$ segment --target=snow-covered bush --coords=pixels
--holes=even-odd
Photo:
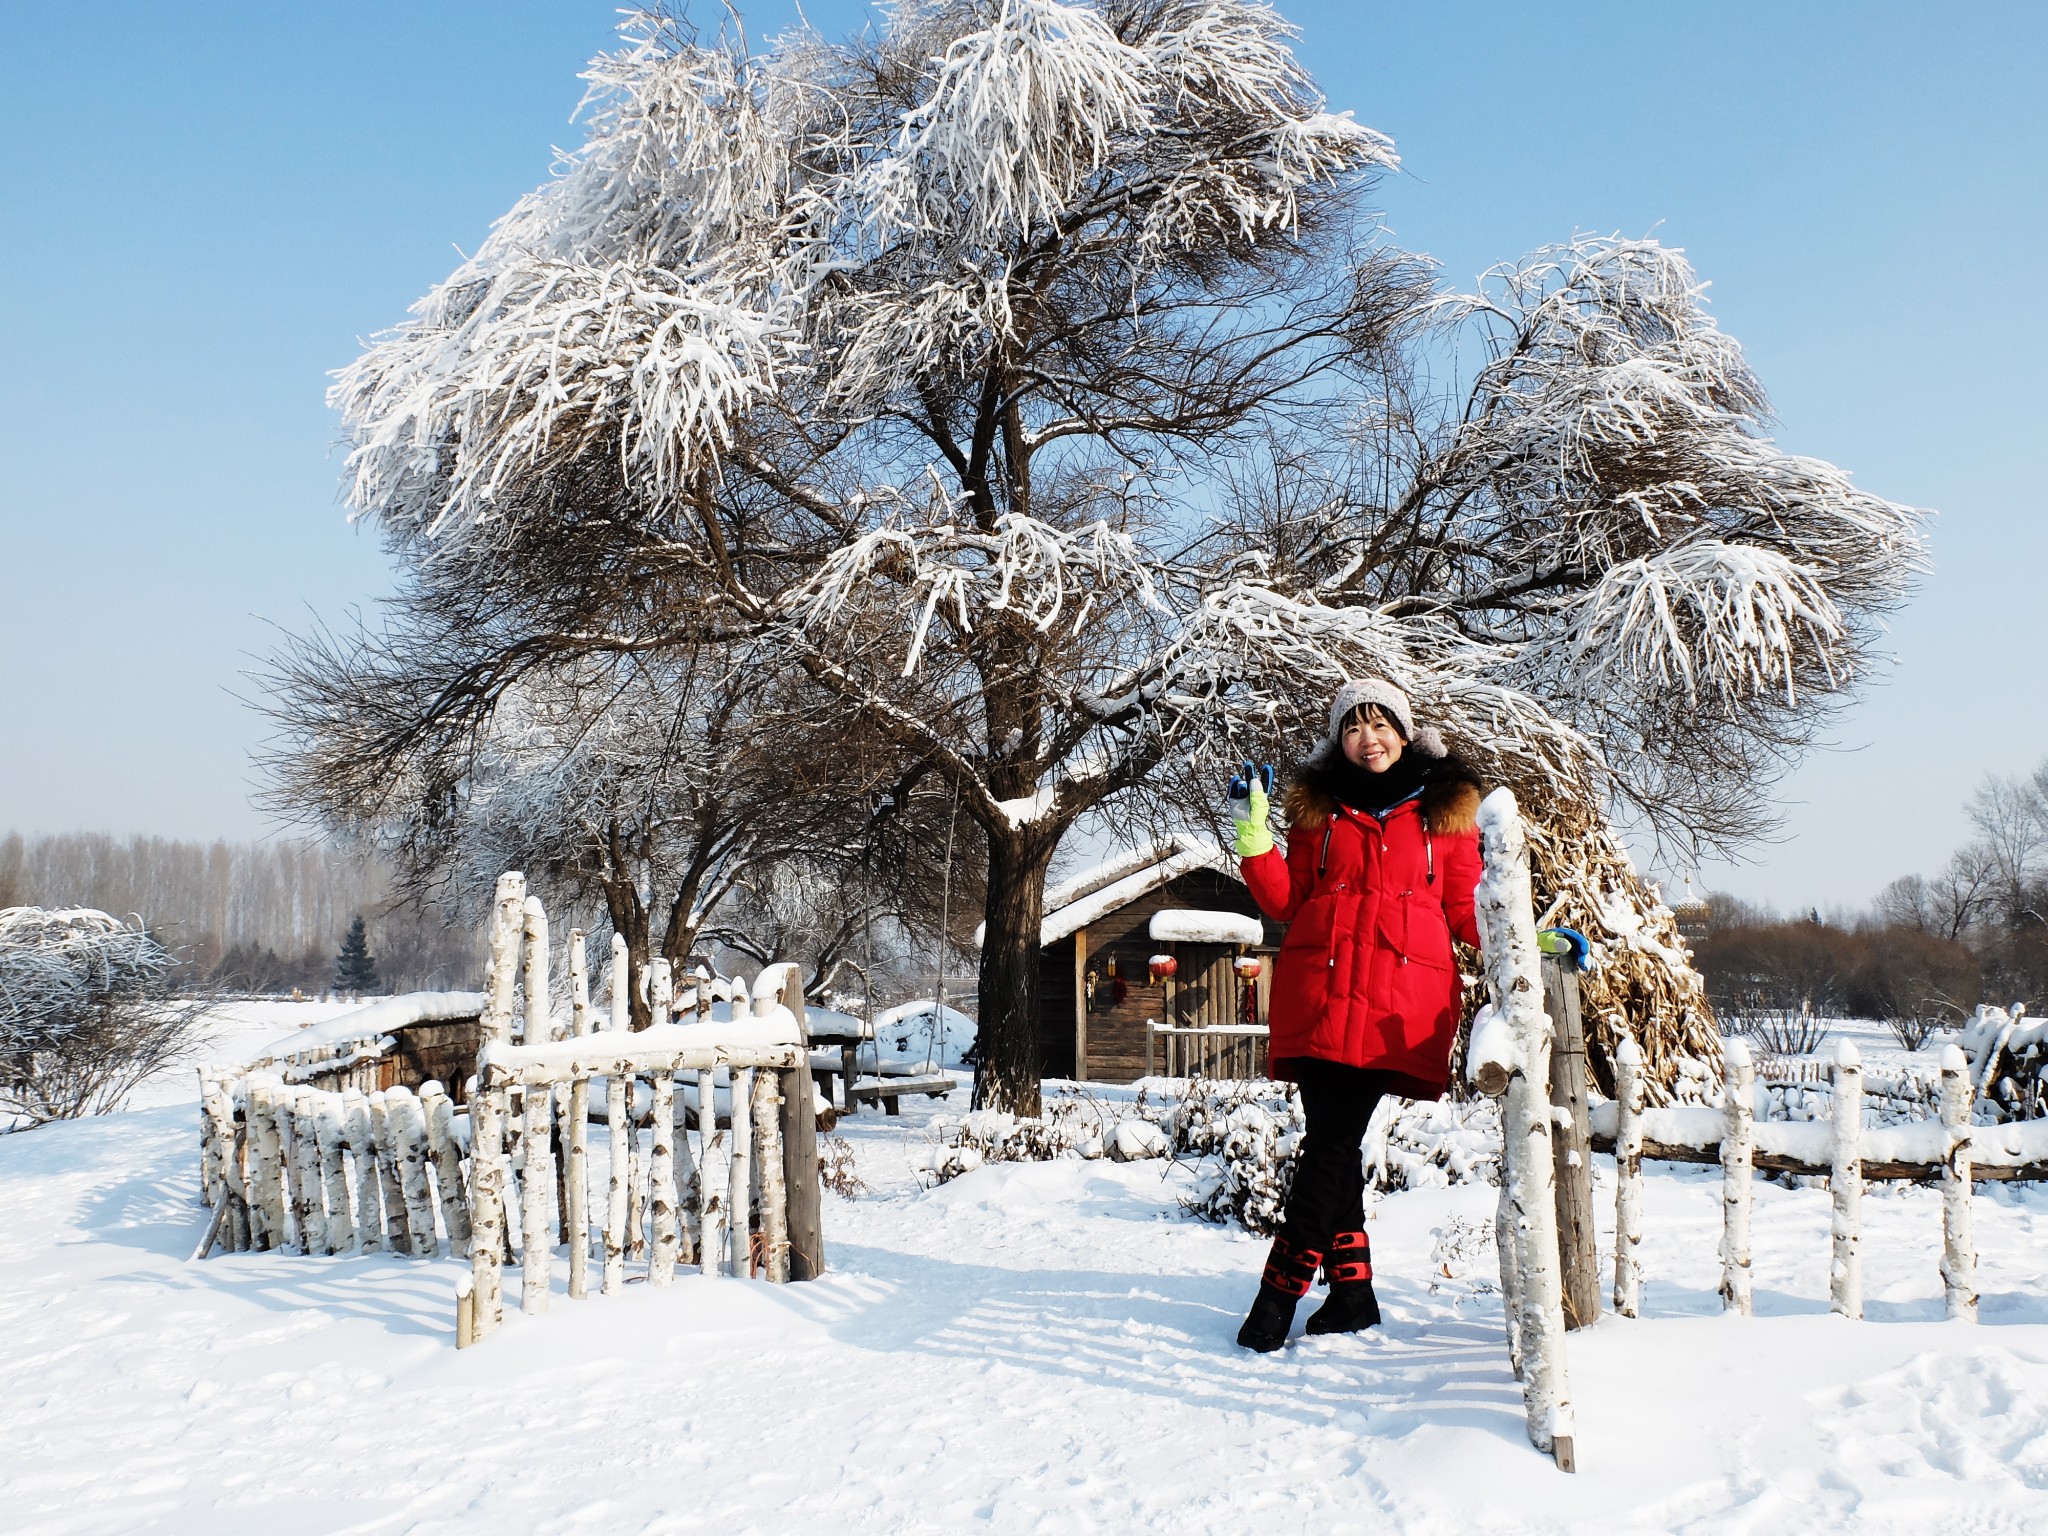
[[[1266,1080],[1148,1079],[1129,1100],[1068,1087],[1049,1095],[1044,1115],[1020,1118],[992,1110],[934,1117],[923,1168],[935,1184],[947,1182],[990,1162],[1046,1161],[1068,1156],[1129,1161],[1166,1157],[1195,1166],[1195,1188],[1180,1201],[1185,1212],[1205,1221],[1236,1224],[1261,1235],[1278,1230],[1306,1129],[1300,1100],[1292,1084]],[[1455,1184],[1499,1182],[1499,1109],[1490,1099],[1468,1102],[1388,1100],[1374,1119],[1363,1153],[1368,1188],[1381,1192]]]
[[[944,1183],[987,1162],[1047,1161],[1066,1156],[1128,1158],[1138,1146],[1152,1144],[1148,1138],[1117,1140],[1118,1123],[1127,1116],[1149,1122],[1157,1112],[1149,1109],[1143,1097],[1132,1107],[1105,1102],[1081,1089],[1058,1090],[1046,1099],[1042,1115],[1021,1118],[994,1109],[979,1109],[960,1116],[939,1114],[929,1123],[933,1142],[923,1166],[936,1183]]]
[[[12,1113],[20,1127],[114,1108],[135,1084],[175,1057],[189,1040],[197,1011],[165,1001],[175,958],[145,931],[96,910],[13,907],[0,912],[0,1108]]]

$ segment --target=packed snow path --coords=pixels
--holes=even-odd
[[[454,1261],[246,1254],[185,1263],[200,1229],[192,1107],[180,1103],[0,1139],[0,1500],[10,1532],[457,1532],[1302,1530],[2015,1531],[2048,1515],[2048,1195],[1986,1189],[1978,1207],[1984,1325],[1940,1323],[1937,1194],[1874,1188],[1866,1197],[1867,1323],[1827,1316],[1827,1195],[1760,1183],[1755,1224],[1757,1318],[1719,1315],[1719,1180],[1714,1170],[1654,1170],[1647,1187],[1645,1317],[1571,1336],[1581,1473],[1569,1479],[1529,1449],[1504,1354],[1490,1249],[1450,1263],[1464,1278],[1430,1280],[1433,1229],[1491,1223],[1492,1188],[1398,1193],[1375,1206],[1371,1226],[1388,1326],[1366,1337],[1304,1340],[1259,1359],[1231,1343],[1265,1245],[1175,1213],[1185,1173],[1156,1162],[994,1165],[926,1193],[909,1172],[927,1108],[845,1126],[873,1194],[826,1201],[832,1275],[797,1287],[698,1278],[520,1318],[472,1352],[452,1349]]]

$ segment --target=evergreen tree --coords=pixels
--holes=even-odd
[[[369,952],[364,919],[358,914],[354,919],[337,957],[334,986],[337,991],[356,994],[374,992],[379,986],[375,961]]]

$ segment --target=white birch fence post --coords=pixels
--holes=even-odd
[[[787,1282],[789,1273],[789,1229],[787,1192],[781,1128],[783,1106],[782,1073],[762,1069],[755,1074],[754,1120],[758,1142],[764,1255],[767,1280],[779,1284]]]
[[[743,1279],[751,1275],[752,1140],[753,1136],[751,1105],[754,1069],[731,1068],[728,1192],[729,1273]]]
[[[545,1085],[526,1084],[523,1090],[521,1236],[522,1276],[521,1311],[534,1315],[547,1310],[551,1281],[555,1193],[554,1161],[551,1146],[552,1118],[552,1089]],[[545,1044],[551,1037],[549,1022],[550,961],[547,917],[539,897],[528,895],[523,910],[524,1044]]]
[[[504,1093],[500,1090],[485,1090],[480,1086],[472,1098],[471,1214],[474,1333],[480,1340],[502,1322],[502,1262],[505,1239]],[[510,1040],[513,992],[517,973],[517,940],[523,924],[524,876],[510,871],[499,878],[494,906],[486,1007],[482,1020],[485,1047]]]
[[[286,1239],[286,1221],[282,1167],[282,1147],[276,1107],[276,1092],[272,1081],[253,1083],[247,1090],[247,1109],[250,1131],[248,1151],[256,1185],[253,1209],[262,1216],[262,1246],[272,1251],[283,1249]]]
[[[589,1258],[588,1157],[589,1079],[580,1075],[571,1082],[567,1114],[567,1196],[564,1220],[569,1262],[568,1292],[572,1299],[583,1299],[587,1293]],[[569,936],[569,965],[573,1034],[579,1038],[591,1033],[590,1001],[587,968],[587,938],[582,929],[572,929]]]
[[[385,1218],[384,1247],[394,1253],[410,1253],[412,1244],[398,1157],[390,1123],[388,1092],[381,1089],[367,1096],[376,1162]]]
[[[385,1104],[405,1212],[411,1254],[415,1257],[435,1257],[439,1249],[434,1202],[427,1172],[428,1154],[425,1120],[418,1100],[406,1087],[396,1086],[385,1091]]]
[[[1831,1281],[1831,1311],[1853,1318],[1862,1317],[1860,1254],[1860,1213],[1862,1186],[1860,1143],[1863,1092],[1860,1054],[1851,1042],[1844,1040],[1838,1044],[1834,1075],[1832,1164],[1830,1182],[1833,1200]]]
[[[636,1133],[629,1120],[629,1075],[614,1072],[607,1079],[607,1116],[610,1166],[607,1207],[603,1238],[604,1250],[603,1289],[606,1295],[616,1295],[624,1285],[624,1252],[628,1207],[631,1191],[631,1155]],[[614,933],[612,942],[610,991],[611,1031],[622,1035],[630,1032],[629,951],[624,937]]]
[[[1536,939],[1526,837],[1513,793],[1503,787],[1486,796],[1479,813],[1484,870],[1477,892],[1477,906],[1484,937],[1484,961],[1493,1005],[1510,1029],[1516,1049],[1503,1110],[1504,1170],[1516,1240],[1519,1277],[1519,1327],[1528,1431],[1532,1444],[1568,1472],[1575,1468],[1573,1419],[1568,1387],[1548,1084],[1552,1024],[1543,1009],[1541,958]]]
[[[286,1090],[283,1100],[281,1122],[290,1177],[292,1213],[299,1251],[311,1257],[325,1251],[325,1221],[324,1192],[321,1181],[311,1091],[300,1088]]]
[[[469,1257],[471,1230],[462,1174],[462,1150],[455,1130],[453,1101],[440,1083],[429,1081],[420,1092],[443,1224],[449,1237],[451,1254],[459,1259]]]
[[[1615,1057],[1617,1104],[1616,1165],[1616,1243],[1613,1303],[1617,1315],[1632,1318],[1639,1316],[1641,1279],[1640,1248],[1642,1232],[1642,1116],[1645,1098],[1642,1050],[1631,1034],[1623,1033]]]
[[[360,1090],[352,1087],[342,1091],[341,1106],[344,1137],[354,1164],[356,1196],[355,1237],[359,1252],[379,1251],[383,1244],[383,1217],[380,1180],[377,1173],[374,1134],[367,1099]]]
[[[1958,1321],[1977,1322],[1976,1264],[1972,1228],[1972,1145],[1971,1116],[1976,1093],[1966,1058],[1960,1047],[1952,1043],[1943,1049],[1940,1068],[1941,1118],[1944,1126],[1946,1149],[1940,1180],[1943,1203],[1944,1250],[1941,1266],[1947,1318]]]
[[[219,1135],[216,1101],[219,1096],[218,1079],[209,1065],[201,1064],[197,1069],[200,1087],[200,1141],[202,1184],[202,1198],[207,1206],[218,1209],[224,1187],[223,1167],[225,1151]]]
[[[666,1286],[672,1282],[677,1256],[678,1219],[674,1156],[675,1074],[671,1071],[656,1071],[652,1077],[651,1124],[651,1151],[648,1163],[647,1214],[648,1278],[651,1285]],[[650,960],[649,997],[652,1027],[661,1028],[669,1023],[673,994],[671,966],[665,958]]]
[[[346,1140],[344,1099],[337,1093],[320,1093],[315,1108],[315,1127],[322,1178],[326,1194],[326,1214],[325,1251],[330,1254],[341,1253],[353,1247],[355,1242],[355,1224],[351,1213],[350,1194],[345,1164]]]
[[[700,1272],[706,1277],[718,1275],[724,1247],[724,1200],[715,1171],[714,1153],[718,1140],[716,1124],[716,1068],[707,1066],[698,1071],[698,1113],[699,1135],[698,1175],[699,1191],[699,1238],[698,1247]]]
[[[1722,1297],[1725,1309],[1747,1317],[1752,1313],[1751,1207],[1753,1158],[1754,1068],[1747,1042],[1735,1038],[1724,1042],[1724,1104],[1727,1122],[1720,1149],[1723,1175]]]

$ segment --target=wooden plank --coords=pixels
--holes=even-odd
[[[1087,1081],[1089,1074],[1089,1041],[1087,1001],[1085,981],[1087,928],[1077,929],[1073,936],[1074,1026],[1074,1076],[1077,1081]]]
[[[787,1206],[788,1278],[792,1281],[811,1280],[825,1274],[826,1262],[822,1231],[822,1200],[814,1086],[807,1052],[798,1051],[792,1064],[780,1071],[781,1148]],[[806,1016],[800,976],[792,967],[780,1001],[803,1026]]]
[[[1546,957],[1542,965],[1546,1008],[1556,1032],[1550,1058],[1549,1099],[1554,1108],[1566,1111],[1570,1120],[1553,1135],[1554,1185],[1565,1321],[1568,1331],[1589,1326],[1601,1315],[1601,1289],[1594,1213],[1586,1052],[1576,972],[1567,972],[1558,960]]]

